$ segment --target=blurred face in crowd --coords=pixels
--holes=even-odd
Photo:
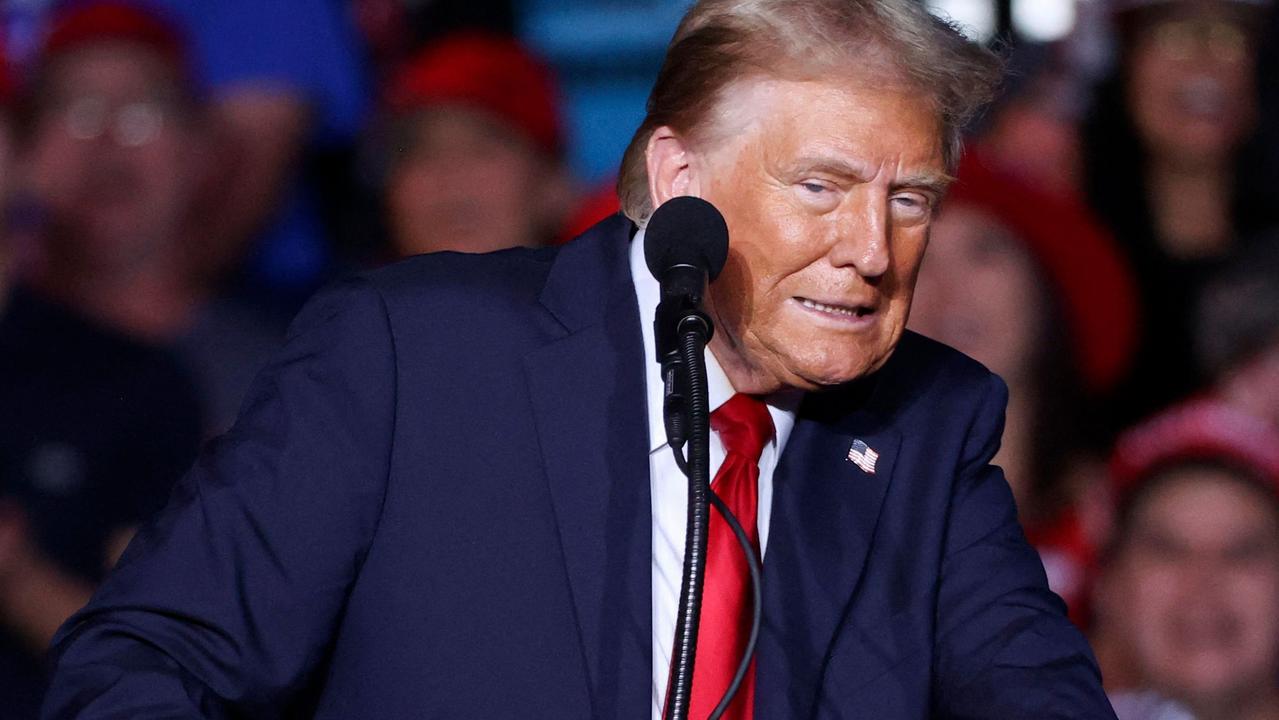
[[[476,253],[515,247],[540,245],[554,236],[567,211],[567,181],[563,167],[526,138],[487,113],[458,106],[440,106],[421,112],[410,120],[405,155],[397,158],[389,179],[387,203],[394,246],[401,256],[446,250]]]
[[[783,387],[814,389],[846,382],[879,368],[892,352],[903,330],[934,210],[947,182],[942,146],[943,128],[927,97],[881,77],[850,77],[818,81],[752,79],[727,88],[718,118],[698,145],[688,144],[667,128],[658,128],[649,144],[650,187],[656,204],[672,195],[695,194],[711,202],[723,212],[730,232],[729,257],[720,278],[708,288],[707,308],[717,324],[712,349],[740,392],[767,392]]]
[[[990,213],[975,205],[949,202],[934,224],[929,256],[922,266],[910,328],[954,347],[980,361],[1009,382],[1028,379],[1036,361],[1044,315],[1044,291],[1035,262],[1022,240]]]
[[[1191,466],[1169,471],[1136,500],[1125,537],[1108,576],[1100,608],[1131,646],[1139,670],[1151,685],[1200,708],[1229,709],[1248,697],[1268,693],[1279,670],[1279,515],[1272,494],[1218,468]]]
[[[57,259],[99,270],[120,271],[148,261],[174,241],[192,200],[198,180],[193,128],[177,74],[161,56],[145,47],[120,41],[106,41],[78,48],[53,61],[41,92],[38,114],[25,156],[32,190],[47,209],[52,225],[50,253]]]
[[[1200,4],[1159,16],[1143,25],[1137,33],[1128,68],[1127,98],[1135,124],[1148,150],[1157,157],[1178,164],[1198,165],[1225,161],[1250,130],[1255,115],[1253,77],[1255,62],[1253,43],[1240,17],[1234,14],[1228,2]]]

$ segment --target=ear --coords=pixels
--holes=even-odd
[[[661,126],[653,131],[646,149],[646,162],[650,199],[654,209],[674,197],[696,195],[699,191],[692,153],[685,139],[677,132],[668,126]]]

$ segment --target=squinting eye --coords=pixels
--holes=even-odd
[[[892,199],[894,206],[909,214],[918,215],[928,212],[931,208],[931,203],[924,197],[912,194],[895,196]]]
[[[828,191],[826,187],[816,183],[806,182],[801,184],[802,187],[810,192],[817,194]]]

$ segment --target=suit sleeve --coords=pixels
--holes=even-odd
[[[234,429],[211,445],[176,488],[166,509],[139,532],[118,565],[87,607],[67,622],[54,640],[56,668],[43,713],[47,719],[278,717],[322,665],[347,597],[358,576],[379,520],[387,479],[394,418],[396,363],[385,307],[378,291],[356,282],[320,294],[298,315],[282,353],[257,377]]]
[[[970,428],[951,503],[938,604],[935,703],[939,716],[956,720],[999,718],[1006,720],[1115,720],[1103,690],[1097,664],[1083,635],[1066,619],[1064,603],[1050,591],[1037,553],[1028,545],[1018,521],[1013,497],[1000,469],[990,464],[1002,435],[1007,389],[997,377],[989,376],[983,403]]]

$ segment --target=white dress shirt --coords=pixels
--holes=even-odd
[[[656,355],[653,323],[660,296],[660,285],[647,268],[643,251],[644,230],[634,237],[630,251],[630,267],[637,295],[645,351],[650,473],[652,505],[652,719],[661,720],[668,680],[682,579],[686,524],[688,481],[679,469],[667,444],[663,416],[663,383]],[[761,552],[766,551],[773,491],[773,474],[794,423],[800,393],[786,392],[766,398],[775,429],[774,438],[765,446],[759,463],[760,469],[757,518]],[[735,390],[712,353],[706,353],[709,400],[712,411],[731,398]],[[710,475],[713,479],[725,457],[725,450],[718,434],[712,431],[710,439]]]

